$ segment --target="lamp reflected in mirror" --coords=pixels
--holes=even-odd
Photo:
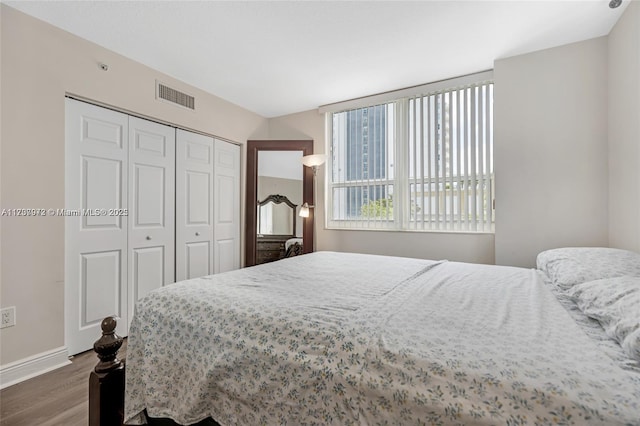
[[[309,209],[313,207],[314,206],[309,206],[308,203],[305,202],[301,207],[299,212],[299,216],[304,218],[308,218],[309,216]]]

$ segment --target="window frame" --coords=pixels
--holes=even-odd
[[[328,155],[324,177],[325,196],[324,211],[326,229],[335,230],[364,231],[424,232],[451,233],[495,234],[495,170],[488,174],[491,187],[489,223],[489,229],[476,230],[465,227],[465,229],[418,229],[417,222],[411,218],[410,209],[406,208],[411,198],[411,186],[419,179],[415,176],[410,178],[410,160],[408,155],[410,142],[410,101],[439,92],[446,92],[468,86],[493,83],[493,70],[483,72],[371,96],[324,106],[319,108],[319,112],[325,114],[325,151]],[[333,159],[333,114],[385,104],[393,103],[394,138],[394,170],[393,177],[384,179],[375,179],[374,184],[367,180],[352,181],[332,183]],[[394,203],[393,219],[379,220],[369,218],[355,219],[333,219],[334,189],[352,187],[367,187],[367,184],[393,186],[393,193],[402,202]],[[374,222],[376,226],[350,226],[354,223]],[[432,222],[435,220],[422,218],[423,222]],[[446,183],[454,177],[444,177]],[[448,198],[444,203],[449,204]],[[430,176],[429,181],[435,179]]]

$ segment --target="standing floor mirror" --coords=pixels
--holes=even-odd
[[[302,165],[301,158],[313,154],[313,140],[248,140],[247,147],[246,234],[245,249],[245,266],[251,266],[284,258],[287,252],[292,253],[293,245],[305,254],[313,251],[313,208],[307,219],[299,216],[300,207],[304,203],[313,204],[313,170]]]

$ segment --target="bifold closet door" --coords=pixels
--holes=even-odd
[[[178,129],[176,133],[176,281],[209,275],[214,273],[213,243],[214,239],[213,212],[214,166],[214,138]]]
[[[101,334],[100,323],[106,316],[115,315],[120,317],[117,333],[126,336],[128,323],[127,278],[128,263],[127,254],[127,239],[128,217],[123,213],[127,206],[128,189],[127,168],[128,144],[128,115],[73,100],[66,99],[65,205],[66,210],[65,227],[65,339],[70,354],[75,354],[89,349]]]
[[[90,349],[100,334],[100,323],[105,316],[115,315],[119,317],[117,333],[126,337],[136,301],[154,289],[175,281],[199,277],[238,268],[240,263],[239,237],[240,199],[240,148],[233,144],[78,101],[66,99],[65,236],[65,340],[71,355]]]
[[[234,144],[215,139],[214,170],[214,181],[215,185],[214,196],[214,273],[218,273],[238,269],[240,264],[240,147]]]
[[[152,290],[175,281],[175,129],[170,127],[78,101],[66,99],[66,193],[65,208],[74,214],[67,214],[65,228],[65,340],[71,355],[90,349],[101,333],[100,324],[104,316],[115,315],[119,317],[117,333],[126,337],[136,301]]]
[[[175,258],[175,128],[134,117],[129,117],[129,153],[128,242],[128,264],[129,320],[133,317],[134,303],[152,290],[175,281]]]

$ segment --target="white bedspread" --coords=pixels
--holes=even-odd
[[[319,252],[224,274],[174,284],[151,293],[137,304],[128,340],[125,418],[130,424],[142,424],[144,408],[154,417],[168,417],[187,425],[211,416],[222,425],[291,424],[295,425],[330,424],[640,424],[640,377],[617,366],[582,332],[543,284],[535,270],[340,253]]]

